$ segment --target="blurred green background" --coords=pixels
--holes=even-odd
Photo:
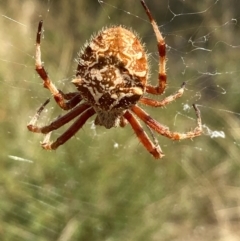
[[[205,134],[195,139],[176,142],[157,135],[156,136],[166,156],[160,160],[155,161],[139,142],[130,126],[107,130],[102,127],[94,128],[91,118],[78,134],[57,150],[50,152],[42,150],[39,144],[44,136],[28,132],[26,126],[36,109],[51,95],[42,86],[42,81],[34,71],[35,37],[39,19],[44,19],[44,35],[42,41],[42,59],[51,78],[56,85],[65,92],[74,91],[74,87],[70,82],[74,75],[77,53],[94,32],[99,31],[102,27],[117,24],[125,25],[138,32],[148,51],[151,64],[151,82],[156,84],[158,59],[155,36],[140,2],[136,0],[75,1],[53,0],[0,0],[0,141],[0,240],[55,240],[59,241],[76,240],[90,240],[123,241],[127,240],[146,241],[172,240],[177,241],[208,240],[235,241],[239,240],[240,210],[240,92],[239,84],[240,44],[240,2],[236,0],[203,1],[145,0],[164,35],[167,45],[168,88],[165,95],[175,92],[184,80],[187,84],[187,89],[182,98],[163,109],[144,108],[155,119],[174,130],[184,132],[192,129],[196,126],[194,112],[191,107],[192,102],[198,104],[201,111]],[[39,122],[44,125],[63,112],[52,100]],[[63,132],[65,127],[54,132],[53,140]],[[163,96],[155,98],[160,100]]]

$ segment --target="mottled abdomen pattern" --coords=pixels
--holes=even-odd
[[[101,31],[86,44],[84,48],[80,53],[78,60],[78,64],[76,77],[73,81],[83,98],[93,106],[98,115],[97,124],[103,125],[108,128],[118,125],[120,120],[114,117],[119,115],[138,101],[144,93],[148,72],[148,67],[147,56],[139,39],[130,31],[120,26],[108,28]],[[115,123],[105,123],[108,118],[116,120],[111,120]]]

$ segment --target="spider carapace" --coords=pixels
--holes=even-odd
[[[177,140],[191,138],[201,135],[202,131],[200,112],[197,107],[193,104],[197,117],[197,127],[192,131],[184,133],[173,132],[167,127],[160,124],[146,113],[143,109],[138,106],[138,103],[155,107],[162,107],[183,95],[185,84],[175,93],[167,97],[160,101],[145,97],[145,93],[156,95],[164,93],[167,79],[166,72],[166,56],[165,41],[144,0],[140,1],[147,14],[156,36],[159,56],[159,65],[158,84],[155,86],[148,84],[148,64],[147,55],[141,42],[137,35],[131,31],[121,26],[114,26],[104,29],[90,39],[84,46],[80,52],[77,61],[78,65],[75,78],[71,81],[77,88],[78,92],[64,93],[57,89],[50,79],[42,64],[41,57],[40,43],[42,30],[42,21],[39,23],[36,42],[36,71],[42,79],[45,87],[51,92],[57,104],[63,109],[68,111],[66,114],[58,118],[48,125],[40,127],[36,124],[41,112],[49,101],[48,99],[40,108],[27,126],[30,131],[40,133],[47,134],[42,144],[43,149],[54,149],[63,144],[73,136],[85,123],[91,117],[96,113],[95,124],[110,128],[119,126],[123,127],[129,122],[140,141],[149,152],[156,158],[162,158],[164,155],[154,136],[152,141],[148,136],[142,127],[138,119],[143,120],[149,129],[154,131],[173,140]],[[52,143],[50,137],[52,131],[57,129],[75,118],[76,119],[70,127]]]

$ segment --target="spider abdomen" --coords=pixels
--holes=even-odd
[[[120,110],[124,110],[135,104],[141,97],[144,94],[148,70],[147,56],[141,43],[135,34],[125,28],[118,26],[102,30],[86,44],[79,56],[76,77],[73,81],[83,98],[97,110],[103,111]]]

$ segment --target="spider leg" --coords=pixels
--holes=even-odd
[[[40,107],[27,125],[28,130],[32,132],[37,132],[41,133],[40,129],[42,128],[38,128],[36,125],[36,121],[37,122],[40,116],[40,115],[44,109],[46,105],[50,102],[50,99],[47,99]]]
[[[137,119],[128,111],[127,110],[124,114],[124,118],[126,118],[128,122],[129,122],[133,129],[140,141],[144,146],[156,159],[161,158],[164,156],[160,147],[157,143],[153,143],[148,136]]]
[[[170,131],[168,127],[162,125],[158,122],[152,118],[144,111],[139,107],[135,105],[131,109],[135,114],[151,128],[155,131],[164,136],[169,138],[173,140],[190,139],[191,139],[197,136],[200,136],[202,132],[202,125],[201,121],[200,112],[198,108],[194,105],[193,106],[195,110],[197,118],[197,127],[192,131],[191,131],[184,133],[174,132]]]
[[[43,21],[42,20],[39,22],[38,29],[36,39],[36,48],[35,63],[35,67],[38,74],[42,79],[43,81],[43,86],[49,90],[53,96],[55,100],[60,107],[65,110],[72,108],[72,106],[67,104],[64,99],[68,99],[67,94],[64,94],[61,90],[60,92],[52,82],[49,77],[43,65],[42,66],[41,55],[41,50],[40,46],[42,30]]]
[[[139,100],[141,103],[147,105],[155,107],[162,107],[170,103],[176,99],[181,97],[183,94],[185,86],[185,83],[183,83],[180,89],[175,93],[174,94],[167,97],[160,101],[154,100],[149,98],[143,97]]]
[[[59,93],[60,91],[63,96],[65,100],[70,100],[74,98],[78,95],[80,95],[79,92],[74,92],[64,93],[60,90],[59,89]],[[80,96],[79,98],[81,98]]]
[[[58,148],[59,146],[63,144],[71,138],[85,123],[91,116],[95,114],[95,110],[93,108],[89,108],[79,116],[79,117],[63,134],[59,137],[58,137],[56,141],[52,142],[51,143],[50,138],[51,132],[49,132],[44,140],[41,144],[44,149],[50,150],[54,150]]]
[[[59,90],[59,91],[62,95],[65,100],[68,100],[65,102],[66,108],[65,110],[68,110],[73,108],[82,101],[82,98],[79,92],[77,92],[63,93],[63,92]]]
[[[145,10],[146,14],[147,14],[156,36],[157,40],[157,44],[159,56],[159,68],[158,81],[158,85],[156,86],[147,85],[146,87],[146,91],[149,93],[158,95],[163,93],[166,87],[167,78],[166,71],[166,45],[163,37],[160,31],[159,30],[157,25],[154,19],[153,18],[151,13],[144,0],[141,0],[141,3]]]
[[[159,145],[158,141],[151,128],[147,125],[146,126],[148,129],[151,135],[154,145],[159,147],[159,149],[162,153],[162,151]]]
[[[64,115],[59,117],[48,125],[41,127],[37,126],[36,124],[39,118],[41,113],[44,109],[47,104],[49,103],[49,98],[37,111],[27,126],[27,127],[31,132],[47,134],[48,133],[59,128],[67,123],[85,111],[90,108],[90,105],[89,105],[85,103],[81,104],[70,111]]]

